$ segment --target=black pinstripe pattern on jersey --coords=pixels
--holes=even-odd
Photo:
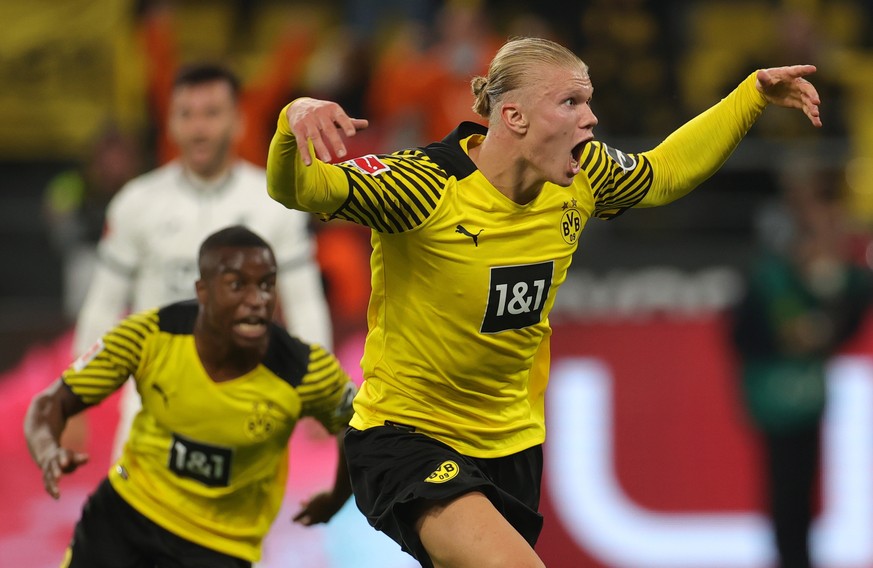
[[[581,168],[588,176],[595,198],[595,216],[607,219],[614,218],[643,199],[651,186],[653,178],[651,163],[644,157],[638,154],[633,155],[637,161],[637,166],[628,173],[608,155],[603,145],[595,142],[585,146],[580,161]]]
[[[119,384],[119,377],[123,377],[122,381],[139,366],[144,340],[158,331],[158,310],[150,310],[127,318],[118,326],[103,336],[104,348],[81,372],[73,373],[74,384],[65,372],[64,379],[85,404],[93,404],[99,401],[108,389],[115,389]]]
[[[336,358],[318,346],[314,346],[312,350],[308,369],[302,384],[296,388],[302,404],[301,415],[320,417],[326,427],[331,431],[337,431],[339,427],[346,426],[351,415],[342,415],[337,413],[347,388],[348,379]]]
[[[349,163],[340,164],[347,174],[350,188],[349,199],[332,216],[368,226],[379,232],[396,233],[409,230],[422,224],[434,211],[445,189],[446,181],[451,177],[461,180],[476,171],[476,167],[460,146],[460,140],[474,134],[485,134],[486,130],[482,125],[464,122],[441,142],[433,143],[422,149],[408,149],[377,157],[391,169],[378,175],[364,174]]]
[[[391,170],[377,175],[364,174],[349,164],[341,164],[349,178],[350,198],[333,216],[368,226],[379,232],[388,233],[400,233],[416,227],[426,220],[437,206],[448,178],[445,171],[440,168],[421,151],[406,151],[379,157]]]

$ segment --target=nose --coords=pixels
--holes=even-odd
[[[588,105],[588,111],[583,117],[583,127],[588,129],[592,128],[597,125],[599,121],[592,108]]]
[[[250,285],[247,289],[244,300],[247,304],[256,307],[265,306],[269,301],[271,293],[257,285]]]

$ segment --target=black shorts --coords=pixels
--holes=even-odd
[[[422,502],[448,499],[474,491],[482,492],[530,545],[534,546],[542,529],[543,519],[538,512],[543,460],[542,447],[538,445],[509,456],[489,459],[464,456],[445,444],[425,435],[392,426],[381,426],[360,431],[349,427],[345,437],[345,451],[357,506],[373,527],[389,536],[425,567],[433,566],[415,530],[415,512]]]
[[[84,505],[82,515],[75,528],[73,538],[63,568],[192,568],[199,567],[230,568],[251,568],[252,564],[248,561],[217,552],[186,540],[166,530],[144,516],[128,504],[114,489],[108,479],[104,479]]]

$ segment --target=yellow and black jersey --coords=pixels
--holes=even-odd
[[[582,230],[590,217],[613,218],[632,206],[660,206],[688,192],[721,165],[765,106],[750,77],[729,97],[669,137],[650,153],[626,154],[596,141],[587,145],[581,158],[582,171],[568,188],[548,183],[533,201],[521,206],[500,193],[482,174],[468,156],[468,149],[481,142],[487,130],[467,122],[440,143],[386,155],[368,155],[332,165],[316,160],[309,168],[303,164],[283,110],[268,158],[268,187],[271,197],[288,206],[372,227],[372,289],[368,317],[369,330],[363,360],[364,382],[356,398],[352,427],[363,429],[392,422],[408,425],[444,442],[466,455],[487,458],[508,455],[544,441],[543,401],[549,369],[549,315],[558,289],[565,279]]]
[[[131,374],[143,403],[120,459],[110,470],[109,479],[116,491],[137,510],[166,529],[203,546],[252,561],[259,559],[261,542],[279,510],[284,492],[288,468],[288,443],[295,424],[303,416],[312,416],[335,433],[348,424],[355,387],[333,356],[318,346],[301,343],[275,324],[271,326],[269,347],[262,363],[249,373],[229,381],[213,382],[200,362],[192,333],[199,306],[193,302],[184,302],[131,315],[109,332],[62,375],[65,383],[83,402],[94,405],[119,388]]]

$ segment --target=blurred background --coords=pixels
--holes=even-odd
[[[72,481],[67,499],[55,504],[41,492],[37,469],[28,460],[19,424],[30,396],[60,373],[70,358],[70,331],[87,285],[105,205],[125,181],[164,162],[172,153],[164,134],[168,85],[178,64],[203,59],[224,61],[243,77],[246,127],[240,154],[262,165],[279,110],[301,94],[336,100],[352,115],[369,119],[371,127],[353,140],[352,155],[384,152],[441,139],[461,120],[474,120],[469,83],[508,36],[547,36],[572,48],[591,67],[598,139],[629,153],[653,148],[671,131],[721,98],[758,67],[814,63],[824,128],[814,130],[798,112],[769,108],[721,171],[695,192],[668,207],[627,212],[614,222],[590,221],[583,234],[573,268],[553,314],[555,376],[550,400],[544,535],[538,549],[549,566],[767,567],[775,560],[764,512],[762,451],[742,406],[737,368],[729,339],[729,312],[743,294],[746,269],[762,247],[779,247],[792,231],[782,196],[789,186],[812,183],[843,196],[851,259],[869,270],[873,204],[873,3],[863,0],[592,0],[588,1],[288,0],[33,0],[0,2],[0,210],[0,382],[4,452],[15,457],[0,478],[0,498],[15,510],[0,526],[0,566],[56,566],[83,497],[104,472],[115,415],[106,409],[91,418],[108,432],[91,440],[92,465]],[[817,484],[814,554],[823,568],[873,567],[873,373],[869,359],[873,336],[865,324],[829,368],[831,402],[823,432],[823,466]],[[339,353],[357,371],[365,304],[367,238],[354,227],[314,224]],[[353,520],[343,540],[326,529],[291,529],[284,510],[265,556],[267,566],[360,566],[369,544]],[[318,442],[299,436],[301,470],[292,472],[289,500],[319,486],[332,467]]]

